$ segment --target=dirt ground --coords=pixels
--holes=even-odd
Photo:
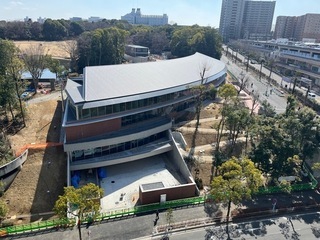
[[[204,186],[209,186],[210,184],[212,174],[213,158],[212,153],[213,147],[209,146],[216,141],[216,135],[209,131],[214,129],[214,125],[220,120],[215,118],[219,115],[220,104],[217,102],[214,103],[209,103],[205,104],[201,112],[199,130],[196,137],[196,148],[201,148],[201,146],[206,146],[205,148],[210,150],[202,151],[204,152],[195,151],[194,156],[196,160],[195,164],[191,170],[191,172],[194,178],[196,177],[201,178]],[[188,146],[191,146],[193,136],[194,132],[195,122],[196,117],[191,115],[190,115],[187,122],[180,127],[183,127],[179,129],[187,143],[187,152],[189,150]]]
[[[47,53],[48,54],[54,57],[61,58],[69,58],[70,56],[68,52],[66,50],[66,42],[69,42],[67,41],[53,41],[49,42],[39,41],[14,41],[15,45],[22,51],[26,50],[27,49],[31,46],[36,46],[40,44],[42,45]]]
[[[39,220],[38,213],[51,212],[55,202],[59,195],[63,194],[63,188],[67,183],[60,179],[66,179],[66,161],[62,146],[56,147],[48,147],[45,149],[29,150],[29,154],[27,160],[9,188],[4,195],[4,199],[8,203],[9,211],[8,218],[15,219],[19,222],[25,222]],[[60,94],[51,93],[57,95],[53,99],[31,104],[26,102],[26,127],[13,136],[9,136],[12,148],[15,152],[19,152],[25,144],[33,144],[35,145],[48,142],[59,142],[60,137],[61,115],[62,117]],[[41,216],[42,220],[48,218],[53,214]],[[37,97],[43,97],[39,93]]]

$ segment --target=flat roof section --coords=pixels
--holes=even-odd
[[[161,182],[154,182],[156,183],[143,184],[141,185],[143,190],[152,190],[162,188],[164,187],[164,184]]]
[[[178,173],[178,170],[173,168],[173,164],[169,162],[169,160],[165,154],[161,154],[156,156],[128,163],[110,166],[105,168],[107,176],[100,181],[100,185],[104,190],[104,196],[101,200],[101,204],[102,212],[108,212],[120,209],[131,208],[136,205],[139,197],[139,185],[150,186],[155,186],[154,183],[161,183],[164,187],[175,186],[183,184],[187,184]]]

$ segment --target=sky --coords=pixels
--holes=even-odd
[[[72,17],[81,17],[85,19],[94,16],[109,19],[119,19],[124,15],[130,12],[132,8],[140,8],[143,15],[161,15],[165,13],[169,16],[169,23],[176,23],[179,25],[192,25],[197,24],[201,26],[209,26],[219,28],[219,23],[222,0],[90,0],[36,0],[0,0],[0,20],[12,21],[17,20],[22,20],[27,16],[35,22],[38,17],[56,19],[68,19]],[[277,16],[299,16],[308,13],[320,13],[320,0],[276,0],[273,26]]]

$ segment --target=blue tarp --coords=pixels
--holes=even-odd
[[[80,180],[80,172],[76,171],[71,179],[71,185],[75,187],[76,188],[80,187],[79,186]]]
[[[98,176],[100,179],[108,177],[107,176],[105,168],[98,168]]]

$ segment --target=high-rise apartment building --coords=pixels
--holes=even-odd
[[[241,29],[243,18],[244,6],[245,0],[223,0],[221,9],[220,22],[219,31],[223,39],[223,42],[227,42],[232,39],[239,39],[240,37]]]
[[[245,1],[244,15],[243,20],[243,25],[241,33],[241,38],[258,40],[261,39],[265,40],[271,38],[271,29],[275,6],[276,1]]]
[[[320,38],[320,14],[307,14],[300,16],[281,16],[277,17],[276,25],[275,30],[274,37],[275,39],[282,38],[288,38],[289,40],[300,41],[304,39],[313,39],[319,42]]]
[[[278,16],[276,22],[276,24],[274,34],[274,38],[277,39],[282,38],[286,38],[291,40],[294,37],[295,33],[295,29],[297,21],[297,17],[293,16]]]
[[[271,28],[275,5],[275,1],[262,1],[240,0],[223,0],[222,4],[219,30],[224,42],[241,38],[256,39],[265,39],[270,37]]]
[[[131,24],[138,24],[154,26],[164,25],[168,24],[168,16],[167,14],[159,15],[142,15],[141,12],[140,8],[136,8],[138,9],[136,11],[135,8],[132,8],[132,12],[127,14],[123,16],[121,16],[121,20],[125,20],[129,22]]]

